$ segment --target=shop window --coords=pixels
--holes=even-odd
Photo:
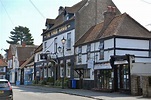
[[[102,89],[112,89],[112,80],[111,75],[112,71],[110,70],[98,70],[100,71],[98,75],[97,73],[98,77],[98,87]]]

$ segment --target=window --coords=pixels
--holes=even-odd
[[[44,47],[46,50],[47,46],[47,42],[44,42]]]
[[[57,53],[57,38],[55,38],[54,41],[54,53]]]
[[[51,77],[51,70],[52,69],[48,68],[48,77]]]
[[[40,55],[41,54],[37,54],[37,61],[41,60],[39,59]]]
[[[84,78],[90,78],[90,69],[85,69],[84,72]]]
[[[90,58],[90,56],[91,52],[90,54],[91,50],[91,45],[89,43],[87,46],[87,60],[91,59]]]
[[[98,84],[99,88],[112,89],[112,83],[111,72],[113,71],[109,70],[98,70],[98,75],[97,73],[98,77],[97,75],[98,79]]]
[[[149,40],[149,50],[151,49],[151,40]],[[149,55],[150,58],[151,56],[151,51],[149,51]]]
[[[82,47],[79,47],[78,50],[78,63],[81,63],[82,61]]]
[[[99,55],[101,61],[102,60],[104,59],[104,42],[101,41],[99,46],[100,52],[100,57]]]
[[[0,72],[4,72],[4,68],[0,68]]]
[[[60,77],[63,77],[64,75],[64,70],[61,66],[60,68]]]
[[[65,19],[65,21],[69,20],[69,14],[66,14]]]
[[[68,33],[67,36],[67,49],[71,49],[71,33]]]
[[[70,67],[67,67],[66,72],[66,76],[69,77],[70,77]]]

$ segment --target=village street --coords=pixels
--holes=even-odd
[[[95,99],[84,97],[78,96],[66,94],[55,92],[56,91],[41,90],[33,88],[19,87],[13,86],[14,100],[93,100]]]
[[[14,100],[78,100],[76,99],[81,100],[150,100],[150,98],[144,98],[141,96],[133,96],[125,94],[117,93],[119,92],[115,93],[111,93],[97,92],[89,90],[77,89],[69,89],[53,88],[49,87],[35,86],[29,86],[22,85],[18,86],[13,86]]]

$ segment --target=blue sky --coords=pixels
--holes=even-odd
[[[42,36],[41,38],[42,29],[46,28],[45,27],[45,24],[46,18],[55,18],[57,15],[59,6],[71,6],[80,1],[82,0],[0,0],[0,49],[9,49],[9,44],[7,44],[6,40],[11,40],[9,39],[10,35],[10,31],[11,31],[17,26],[25,26],[29,28],[32,35],[34,39],[34,44],[38,45],[42,43]],[[113,0],[113,1],[123,14],[125,12],[127,13],[145,27],[150,30],[151,30],[151,25],[147,25],[150,24],[151,24],[151,0]],[[36,7],[38,8],[41,13],[41,14],[38,12],[32,4],[31,2],[33,2]],[[2,50],[0,52],[0,53],[4,54],[5,52]]]

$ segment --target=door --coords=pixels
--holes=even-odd
[[[116,68],[117,66],[116,71],[117,69],[116,73],[118,73],[114,75],[118,75],[114,77],[118,77],[114,79],[118,79],[114,81],[118,81],[116,83],[117,89],[116,87],[117,90],[115,91],[124,90],[130,90],[130,75],[129,71],[130,73],[129,69],[128,64],[123,64],[125,65],[117,65]]]

